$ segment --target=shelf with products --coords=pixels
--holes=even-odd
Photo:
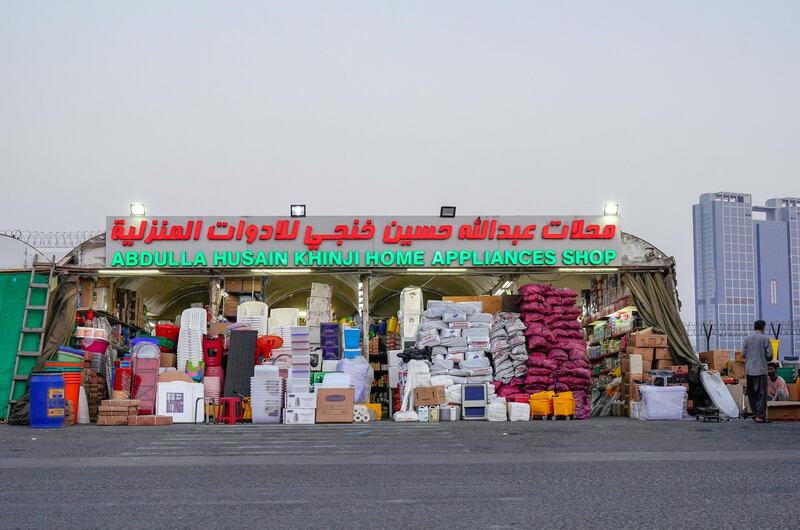
[[[594,363],[599,362],[607,358],[619,356],[619,354],[624,350],[617,350],[595,357],[593,357],[589,359],[591,363]]]
[[[589,315],[582,320],[582,326],[587,327],[596,323],[601,320],[606,320],[616,314],[629,308],[631,311],[635,310],[634,302],[632,296],[625,296],[617,301]]]
[[[95,317],[102,317],[108,320],[109,324],[115,325],[119,325],[133,329],[141,332],[144,328],[138,326],[124,321],[105,311],[100,310],[96,310],[89,308],[78,308],[77,311],[79,313],[87,313],[90,311],[92,311]]]

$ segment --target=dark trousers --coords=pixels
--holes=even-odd
[[[747,393],[750,406],[754,414],[758,418],[766,418],[767,396],[767,388],[768,386],[767,375],[761,375],[755,376],[747,375]]]

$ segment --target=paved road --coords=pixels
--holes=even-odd
[[[77,427],[48,431],[0,426],[0,528],[76,527],[81,528],[409,528],[678,528],[798,528],[800,511],[800,424],[757,425],[742,421],[718,425],[692,422],[647,422],[612,418],[578,422],[391,424],[332,426],[265,426]]]

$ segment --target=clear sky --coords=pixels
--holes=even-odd
[[[0,1],[0,127],[1,227],[50,230],[102,228],[105,215],[126,212],[130,200],[144,200],[153,214],[285,214],[290,203],[307,202],[310,214],[436,214],[441,204],[457,204],[460,214],[598,214],[605,200],[620,201],[623,227],[676,257],[685,319],[693,320],[691,204],[705,191],[751,192],[758,203],[771,196],[799,196],[800,134],[800,1],[503,2],[431,1],[378,2],[26,1]]]

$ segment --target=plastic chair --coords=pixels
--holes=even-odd
[[[237,308],[237,323],[244,323],[256,330],[259,336],[266,335],[268,326],[268,307],[266,303],[255,301],[241,303]]]
[[[271,357],[271,352],[274,350],[283,346],[284,342],[281,337],[272,335],[265,335],[257,339],[256,354],[256,360],[255,364],[263,364],[263,361]]]
[[[239,397],[223,397],[218,399],[219,403],[215,417],[215,423],[222,423],[232,425],[243,419],[243,410],[241,405],[241,401]]]

